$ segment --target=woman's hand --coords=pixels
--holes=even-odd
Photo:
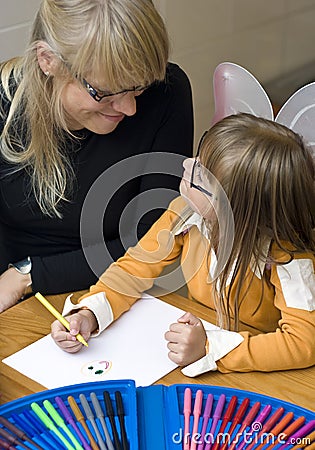
[[[83,344],[76,339],[76,336],[79,332],[86,341],[90,338],[91,332],[97,328],[97,323],[96,319],[94,315],[91,311],[86,309],[83,309],[78,312],[66,317],[70,325],[70,331],[66,330],[66,328],[57,320],[52,323],[51,328],[51,333],[52,337],[57,345],[63,350],[70,353],[74,353],[79,351],[82,348]]]
[[[192,363],[203,357],[206,353],[205,346],[207,337],[202,322],[195,316],[188,312],[179,318],[177,323],[171,324],[169,331],[165,333],[165,338],[168,342],[167,346],[170,351],[168,355],[173,362],[180,366],[184,366]]]
[[[22,274],[17,271],[14,267],[12,267],[3,272],[0,278],[0,313],[4,311],[10,307],[16,304],[23,296],[25,292],[27,287],[32,283],[30,274]]]

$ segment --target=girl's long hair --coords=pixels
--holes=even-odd
[[[29,44],[24,57],[12,59],[0,65],[0,75],[6,99],[10,104],[9,110],[2,108],[0,112],[0,119],[4,124],[0,139],[0,151],[3,158],[10,164],[11,173],[25,168],[30,174],[33,192],[42,212],[47,215],[61,217],[60,202],[70,199],[74,174],[71,162],[65,150],[67,139],[75,137],[67,125],[66,115],[61,100],[61,94],[64,87],[75,78],[79,80],[85,78],[106,80],[106,87],[113,92],[139,85],[147,85],[155,81],[164,79],[168,57],[169,45],[167,33],[163,21],[150,0],[43,0],[34,22]],[[39,66],[37,58],[37,46],[43,41],[57,61],[57,71],[53,77],[45,76]]]

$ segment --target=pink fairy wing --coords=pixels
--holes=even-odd
[[[212,125],[227,116],[233,114],[240,112],[244,112],[272,120],[274,119],[273,111],[271,103],[267,94],[258,81],[252,74],[242,67],[236,64],[228,62],[225,62],[218,65],[214,72],[213,83],[215,106],[215,113],[212,121]]]

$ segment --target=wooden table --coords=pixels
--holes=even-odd
[[[262,373],[258,372],[222,374],[218,372],[210,372],[195,378],[187,378],[177,369],[160,379],[157,384],[169,385],[179,383],[191,383],[206,384],[229,387],[251,391],[279,398],[296,404],[309,409],[315,411],[314,391],[315,379],[315,366],[311,368],[269,373]],[[0,359],[5,358],[48,334],[50,330],[50,323],[54,320],[50,313],[33,297],[32,297],[0,314]],[[30,379],[1,362],[0,367],[0,388],[1,394],[0,403],[4,403],[20,397],[45,390],[44,387]],[[174,294],[163,296],[163,300],[182,309],[185,303],[186,309],[202,318],[215,323],[215,318],[210,316],[207,308],[197,303]],[[61,312],[66,294],[48,297],[52,304]],[[83,292],[74,294],[74,298],[78,298]]]

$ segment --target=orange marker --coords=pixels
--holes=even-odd
[[[93,450],[99,450],[99,446],[98,445],[95,441],[86,423],[83,415],[78,405],[73,396],[68,396],[68,401],[72,411],[77,421],[81,424],[85,431],[87,435]]]
[[[292,420],[294,416],[294,413],[292,412],[288,412],[278,424],[270,431],[270,435],[275,437],[279,435]],[[273,447],[274,449],[274,442],[273,442],[264,450],[271,450]],[[266,444],[267,443],[263,444],[261,444],[258,448],[257,446],[257,450],[263,448]]]

